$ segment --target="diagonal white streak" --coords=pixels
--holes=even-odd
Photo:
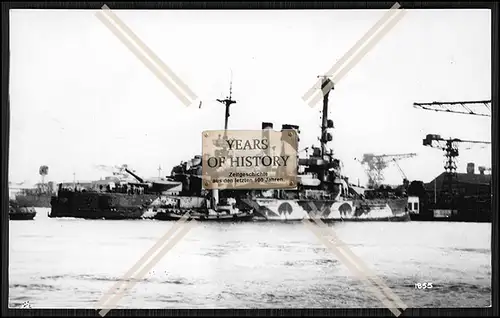
[[[261,207],[254,201],[250,199],[246,200],[243,202],[250,206],[250,208],[253,208],[255,213],[256,210],[257,212],[261,210],[260,209]]]
[[[309,228],[322,243],[332,252],[338,257],[340,261],[365,283],[366,283],[369,290],[397,317],[402,313],[395,305],[395,303],[388,299],[380,290],[376,289],[374,285],[363,271],[359,270],[355,265],[353,261],[348,258],[339,247],[333,244],[327,239],[324,236],[321,230],[315,226],[308,220],[303,220],[304,225]]]
[[[359,274],[360,273],[365,276],[368,275],[373,281],[374,282],[368,281],[372,284],[374,283],[385,292],[385,295],[372,287],[371,289],[384,304],[397,316],[401,313],[395,313],[396,310],[392,310],[393,304],[390,306],[387,305],[385,300],[380,299],[381,297],[385,299],[387,294],[397,306],[403,310],[404,310],[408,307],[376,276],[376,274],[367,267],[360,258],[356,256],[348,246],[348,245],[341,241],[332,229],[328,228],[325,223],[321,219],[321,213],[318,209],[312,202],[308,202],[311,209],[310,218],[317,224],[318,228],[310,227],[322,242],[343,261],[344,265],[354,272]],[[335,244],[333,244],[326,238],[327,232],[334,240]],[[302,221],[307,225],[312,226],[306,219]]]
[[[319,213],[319,217],[323,216],[322,215],[327,209],[326,205],[322,206],[322,208],[320,212],[317,207],[310,201],[307,201],[308,204],[311,209],[312,215],[311,219],[312,219],[316,218]]]
[[[340,60],[335,63],[326,74],[332,74],[336,72],[348,59],[352,57],[355,52],[371,37],[377,32],[380,28],[400,7],[399,3],[396,2],[377,22],[364,34],[364,36],[357,41],[354,46],[345,53]],[[321,84],[321,81],[317,81],[317,83],[310,88],[302,97],[305,100],[309,99],[315,91],[318,84]]]
[[[352,252],[352,250],[347,247],[340,250],[347,255],[346,256],[351,259],[353,264],[354,264],[362,271],[368,275],[389,297],[395,301],[398,307],[404,310],[407,308],[406,304],[395,294],[392,291],[367,265],[356,255]],[[316,223],[324,232],[328,231],[333,238],[335,242],[339,242],[340,245],[347,246],[346,244],[342,242],[332,229],[327,226],[321,219],[316,217],[312,219],[316,222]]]
[[[108,28],[141,62],[168,88],[185,106],[189,106],[191,103],[180,91],[180,90],[171,83],[169,78],[164,75],[158,67],[158,66],[153,63],[125,36],[123,32],[110,22],[103,13],[99,12],[96,15]]]
[[[154,244],[130,269],[126,272],[121,281],[115,283],[109,290],[100,300],[96,305],[95,308],[100,309],[118,289],[122,287],[139,269],[142,266],[150,259],[153,254],[161,248],[165,243],[186,221],[189,215],[186,213]]]
[[[196,99],[197,97],[194,93],[165,63],[144,43],[140,39],[132,30],[111,11],[107,5],[103,5],[102,9],[107,13],[109,18],[111,19],[124,30],[137,45],[155,62],[160,66],[185,93],[192,99]]]
[[[96,13],[96,15],[103,24],[108,27],[119,40],[156,76],[185,106],[191,105],[196,96],[165,64],[143,43],[140,40],[127,26],[108,10],[107,11],[102,10]],[[184,89],[185,93],[180,90],[179,87]],[[186,97],[186,93],[191,99],[191,100]]]
[[[366,44],[345,66],[341,69],[336,74],[332,75],[332,84],[338,84],[343,77],[353,68],[360,62],[362,58],[366,56],[381,39],[387,33],[399,22],[406,12],[406,10],[397,10],[393,17],[375,37]],[[323,94],[320,94],[317,90],[313,99],[309,103],[310,106],[314,107],[321,99],[327,92],[323,89]]]
[[[336,85],[344,75],[351,69],[380,41],[383,36],[387,34],[402,17],[402,15],[407,10],[397,10],[401,6],[397,3],[396,3],[353,47],[326,73],[329,76],[334,78],[332,85]],[[302,97],[305,102],[314,96],[313,100],[308,102],[310,106],[314,107],[318,101],[322,98],[321,94],[316,90],[317,85],[322,85],[321,80],[318,80]],[[328,89],[323,89],[323,97],[332,87]],[[345,64],[349,59],[353,59],[349,63]],[[358,51],[364,44],[366,46],[359,51]]]
[[[130,282],[125,288],[113,297],[105,309],[103,309],[98,313],[102,316],[105,316],[111,309],[116,307],[117,304],[124,295],[127,289],[130,289],[134,287],[138,280],[142,279],[160,260],[164,257],[166,253],[172,249],[187,233],[194,226],[197,221],[193,220],[186,224],[180,231],[179,234],[170,240],[163,249],[161,249],[158,253],[150,262],[146,263],[144,267],[138,274],[135,281]]]

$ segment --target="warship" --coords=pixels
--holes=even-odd
[[[136,219],[177,220],[187,213],[191,219],[202,221],[297,221],[317,217],[325,221],[409,221],[407,194],[389,188],[373,189],[366,189],[349,184],[349,178],[343,174],[341,161],[334,156],[332,149],[327,149],[327,144],[332,141],[332,135],[327,131],[333,128],[333,121],[328,118],[328,91],[323,98],[322,124],[321,128],[320,147],[312,147],[312,155],[298,159],[298,173],[297,186],[293,189],[246,190],[242,189],[206,190],[202,184],[202,156],[197,156],[174,167],[164,183],[148,183],[126,168],[126,171],[137,179],[138,183],[116,186],[111,189],[82,191],[74,188],[66,189],[60,187],[56,196],[52,197],[50,217],[102,218],[107,219]],[[226,106],[225,119],[225,130],[227,130],[230,105],[235,103],[230,94],[228,98],[218,101]],[[299,126],[294,125],[283,125],[282,130],[293,130],[300,136]],[[273,124],[265,122],[261,124],[263,135],[269,129],[273,129]],[[123,188],[133,186],[138,192],[131,193]],[[322,88],[332,83],[327,77],[322,83]]]
[[[333,128],[333,121],[328,118],[328,99],[329,91],[323,96],[322,124],[321,128],[320,147],[312,147],[312,155],[298,159],[298,183],[295,189],[237,190],[213,190],[206,193],[211,199],[204,201],[213,206],[224,206],[228,212],[227,219],[231,219],[231,213],[236,219],[240,216],[245,220],[251,216],[252,221],[298,221],[315,217],[319,218],[324,221],[409,221],[408,200],[406,193],[387,187],[375,189],[366,189],[349,184],[349,178],[343,174],[341,161],[333,155],[332,149],[327,149],[327,143],[332,141],[332,135],[327,131]],[[180,218],[184,210],[171,208],[161,209],[166,206],[158,201],[154,203],[160,210],[153,218],[168,220],[174,220]],[[198,161],[195,169],[198,182],[196,186],[198,191],[202,191],[201,180],[201,157],[198,156]],[[220,212],[211,213],[211,209],[208,205],[203,216],[198,218],[202,220],[220,217]],[[227,131],[227,119],[229,115],[229,105],[235,102],[230,97],[219,102],[226,104],[226,121],[225,128]],[[282,125],[282,131],[293,129],[299,137],[300,133],[299,125]],[[262,127],[263,135],[267,129],[273,129],[273,123],[263,122]],[[322,88],[332,84],[327,78],[322,81]]]
[[[343,172],[341,159],[335,158],[332,149],[328,149],[326,145],[334,139],[329,131],[335,127],[332,120],[328,118],[328,109],[329,93],[333,88],[333,84],[329,78],[323,78],[322,84],[323,98],[322,120],[320,140],[320,147],[312,147],[312,154],[304,158],[298,158],[298,184],[296,188],[291,190],[252,191],[251,197],[241,198],[242,202],[255,208],[256,220],[273,221],[289,221],[318,218],[325,222],[332,221],[410,221],[407,207],[408,199],[406,193],[387,187],[383,187],[376,189],[367,189],[354,186]],[[282,130],[293,129],[300,135],[299,127],[295,125],[282,125]],[[273,129],[273,123],[262,123],[262,129]],[[329,86],[331,90],[324,90]]]

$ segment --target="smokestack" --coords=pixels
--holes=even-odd
[[[282,130],[288,130],[292,129],[297,131],[297,133],[301,132],[299,130],[300,127],[296,125],[284,124],[282,126]]]
[[[481,175],[484,175],[484,173],[486,169],[484,166],[480,166],[479,168],[478,166],[478,169]]]
[[[262,139],[267,139],[269,142],[270,136],[270,130],[273,130],[273,123],[266,122],[262,122]],[[269,146],[268,149],[265,150],[266,155],[270,155],[271,154],[270,151]]]
[[[300,138],[298,137],[300,134],[300,127],[296,125],[284,124],[283,123],[281,131],[286,130],[294,130],[297,134],[297,140],[300,141]]]
[[[475,172],[475,164],[473,163],[468,163],[467,166],[467,174],[474,174]]]
[[[267,129],[273,129],[273,123],[266,122],[262,122],[262,130]]]

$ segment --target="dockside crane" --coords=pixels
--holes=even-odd
[[[423,138],[423,145],[443,150],[445,153],[445,164],[444,168],[446,173],[446,183],[448,186],[448,191],[449,195],[452,195],[453,185],[453,180],[456,176],[457,162],[457,158],[459,155],[458,144],[467,144],[471,145],[476,144],[480,144],[484,145],[491,144],[491,142],[481,141],[464,140],[456,138],[444,138],[439,135],[435,134],[428,134],[424,140]],[[444,188],[445,183],[443,183]]]
[[[396,167],[397,167],[403,178],[403,184],[406,189],[409,185],[409,180],[408,180],[406,175],[398,163],[396,159],[393,159],[393,161]]]
[[[416,102],[412,105],[416,108],[427,110],[431,110],[439,112],[444,112],[453,113],[474,115],[479,116],[484,116],[491,117],[491,100],[478,100],[476,101],[463,101],[441,102],[436,101],[428,103],[418,103]]]
[[[391,163],[395,163],[398,168],[402,174],[404,179],[403,184],[406,182],[406,176],[400,167],[397,162],[400,160],[411,158],[416,156],[416,153],[394,154],[388,154],[376,155],[369,153],[371,154],[364,154],[362,160],[355,159],[363,165],[367,174],[369,178],[369,187],[375,187],[380,186],[384,179],[383,172],[387,167]]]

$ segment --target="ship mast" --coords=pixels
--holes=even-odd
[[[229,96],[222,100],[221,99],[217,99],[218,102],[225,105],[225,121],[224,130],[227,131],[228,127],[228,119],[230,115],[230,107],[231,105],[236,103],[236,101],[234,100],[232,100],[232,70],[231,72],[231,76],[230,85]]]
[[[326,153],[326,145],[331,137],[327,132],[327,129],[331,126],[328,119],[328,107],[329,95],[330,91],[334,89],[334,83],[326,76],[318,76],[318,78],[322,78],[322,83],[321,88],[323,96],[322,124],[321,127],[321,135],[320,139],[321,145],[321,154],[323,157]]]

